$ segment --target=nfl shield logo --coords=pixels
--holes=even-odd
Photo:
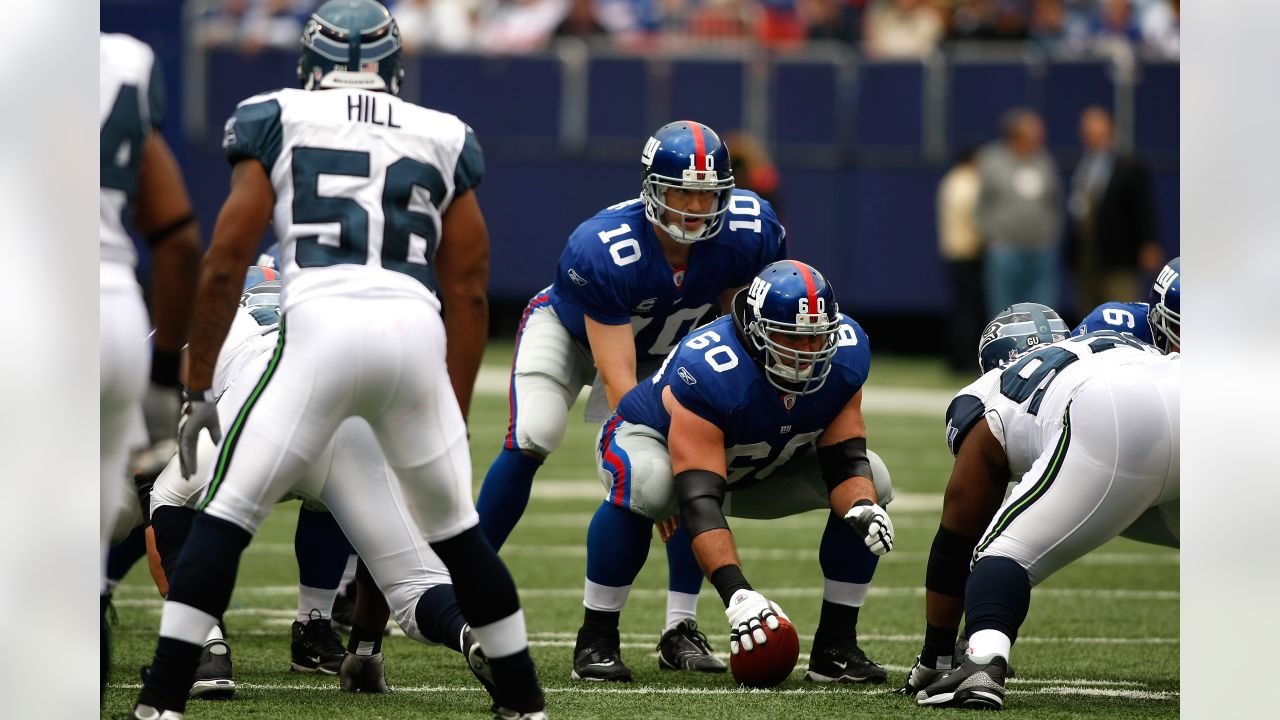
[[[783,403],[786,410],[789,411],[795,406],[797,396],[794,394],[788,394],[783,397]]]
[[[681,269],[673,272],[673,282],[677,287],[681,287],[686,273],[686,269]]]

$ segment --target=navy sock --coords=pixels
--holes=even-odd
[[[653,523],[648,519],[604,501],[598,508],[589,525],[587,540],[587,579],[598,584],[613,587],[631,586],[645,563],[649,549]]]
[[[518,522],[528,504],[534,476],[545,459],[528,456],[519,449],[503,449],[494,460],[487,472],[477,502],[477,510],[480,517],[480,525],[491,546],[496,549],[500,549]]]
[[[704,575],[692,551],[691,539],[682,523],[666,544],[666,551],[669,574],[669,591],[696,595],[700,592]]]
[[[496,688],[494,701],[504,707],[524,713],[539,711],[545,708],[544,696],[539,684],[533,662],[527,648],[512,655],[500,658],[489,658]]]
[[[820,546],[819,559],[824,577],[835,581],[862,584],[871,583],[879,558],[866,547],[864,539],[854,528],[833,513],[829,513]]]
[[[966,584],[966,636],[971,638],[977,631],[990,629],[1000,631],[1014,641],[1029,609],[1030,597],[1030,583],[1027,571],[1012,559],[996,556],[987,556],[977,561]]]
[[[299,583],[303,586],[320,589],[335,589],[339,586],[352,550],[350,544],[332,514],[322,511],[315,511],[302,507],[299,512],[294,541],[299,573]]]
[[[113,581],[120,581],[138,560],[146,555],[145,524],[134,528],[122,542],[109,549],[106,572],[107,579]]]
[[[160,560],[166,576],[171,579],[176,569],[178,558],[187,540],[196,511],[190,508],[174,506],[159,506],[152,514],[151,523]]]
[[[819,623],[815,634],[814,649],[852,644],[856,644],[856,629],[860,608],[831,602],[824,599],[821,609]]]
[[[505,618],[518,611],[520,606],[514,582],[505,565],[477,525],[447,540],[431,543],[431,547],[448,568],[459,607],[473,627],[481,627]]]
[[[460,642],[463,629],[466,622],[458,605],[455,592],[452,585],[444,584],[431,587],[419,598],[414,611],[419,630],[428,641],[444,645],[458,652],[463,652]]]

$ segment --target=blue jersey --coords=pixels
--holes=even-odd
[[[637,199],[611,206],[580,225],[571,236],[559,260],[555,281],[549,291],[550,302],[564,327],[582,344],[588,345],[584,315],[605,325],[633,324],[638,364],[663,358],[717,301],[725,290],[746,285],[767,264],[785,258],[785,232],[769,203],[754,193],[735,189],[723,229],[713,238],[693,244],[686,267],[672,268],[666,259],[651,223],[646,219],[644,205]]]
[[[731,316],[724,316],[690,333],[655,374],[624,395],[616,413],[628,422],[646,425],[668,436],[671,421],[662,401],[662,390],[668,386],[681,405],[723,430],[729,483],[741,483],[764,479],[807,444],[812,444],[866,382],[870,366],[869,340],[860,325],[842,315],[838,348],[829,377],[818,391],[807,395],[781,394],[766,378],[763,370],[740,340]]]
[[[1072,335],[1081,335],[1100,330],[1112,330],[1131,335],[1148,344],[1153,342],[1151,331],[1147,321],[1149,310],[1148,303],[1127,303],[1112,301],[1098,306],[1072,331]]]

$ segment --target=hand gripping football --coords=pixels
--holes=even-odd
[[[730,656],[730,665],[735,681],[744,686],[754,688],[770,688],[778,685],[787,679],[796,666],[799,653],[799,641],[797,631],[789,619],[780,615],[778,629],[770,630],[767,625],[762,628],[767,638],[765,644],[757,644],[749,651],[742,649]]]

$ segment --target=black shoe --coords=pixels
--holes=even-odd
[[[354,624],[354,613],[356,593],[356,584],[354,580],[340,590],[334,601],[331,616],[332,624],[345,632],[350,630]]]
[[[196,673],[195,680],[190,690],[190,697],[208,700],[230,699],[234,696],[235,688],[230,647],[225,640],[215,640],[209,642],[204,646]]]
[[[887,674],[883,668],[868,658],[855,641],[851,644],[830,646],[823,648],[815,647],[811,654],[808,668],[805,674],[805,680],[817,682],[864,683],[880,684],[886,682]]]
[[[725,663],[715,656],[704,633],[698,630],[696,621],[685,619],[663,634],[657,646],[659,667],[664,669],[683,670],[712,673],[723,673],[727,671]]]
[[[968,639],[963,633],[958,636],[953,657],[953,667],[958,667],[962,665],[967,656],[968,644]],[[1016,670],[1011,664],[1007,666],[1006,675],[1006,679],[1016,677]]]
[[[294,621],[291,628],[292,640],[291,646],[292,658],[291,671],[318,673],[330,675],[337,675],[347,654],[338,634],[332,629],[331,620],[319,617],[319,611],[313,609],[310,614],[310,618],[306,623]]]
[[[948,673],[918,693],[916,699],[919,706],[946,707],[962,707],[980,709],[1000,710],[1003,706],[1008,663],[1004,657],[995,655],[987,662],[976,662],[969,656],[959,668]]]
[[[547,720],[548,717],[545,711],[522,712],[501,707],[495,705],[492,709],[495,720]]]
[[[483,650],[473,635],[469,625],[464,625],[463,633],[461,639],[461,645],[462,653],[467,662],[469,668],[473,674],[484,687],[492,699],[496,702],[495,692],[496,688],[491,665]]]
[[[341,665],[339,673],[340,683],[340,689],[347,692],[386,693],[391,692],[386,682],[383,653],[379,652],[371,655],[359,655],[347,653]]]
[[[141,704],[137,704],[124,719],[129,720],[183,720],[184,714],[182,713],[170,710],[163,710],[147,705]]]
[[[580,632],[575,650],[571,678],[575,680],[631,682],[631,672],[621,660],[618,641],[609,642],[601,638],[584,638]]]

